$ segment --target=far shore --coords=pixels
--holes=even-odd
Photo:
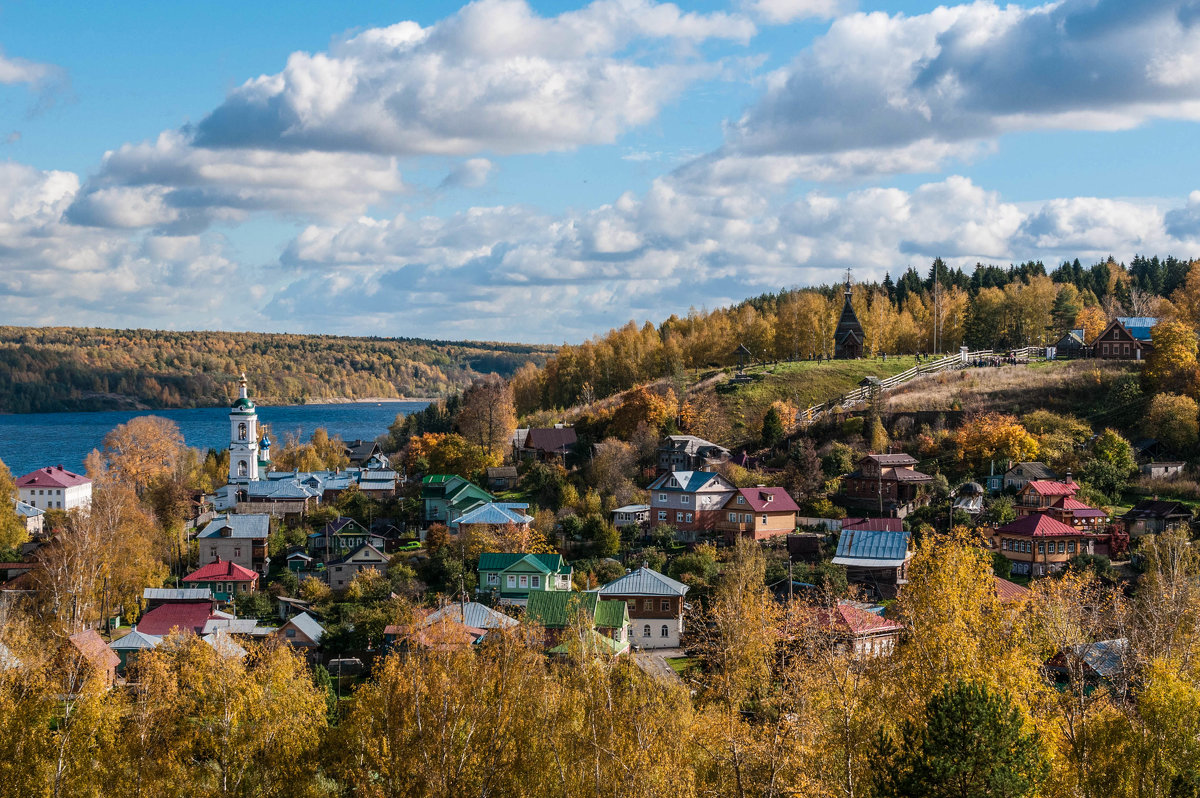
[[[436,398],[407,397],[400,398],[392,397],[375,397],[353,398],[340,397],[330,398],[312,398],[305,401],[303,405],[366,403],[375,403],[379,404],[386,403],[431,402],[436,401]],[[263,406],[271,406],[264,403],[259,403]]]

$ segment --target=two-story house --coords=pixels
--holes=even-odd
[[[270,530],[271,516],[266,514],[222,514],[214,517],[197,536],[199,551],[199,561],[202,565],[222,560],[236,563],[245,568],[265,574],[267,569],[267,541]]]
[[[219,560],[202,566],[181,579],[189,587],[210,589],[213,598],[220,602],[230,601],[237,595],[256,591],[259,576],[258,572],[230,561]]]
[[[423,519],[426,524],[439,523],[449,525],[465,513],[483,504],[495,501],[495,497],[462,477],[455,475],[438,474],[425,476],[422,480],[421,496],[423,503]]]
[[[595,591],[602,599],[625,602],[628,608],[631,629],[630,642],[641,648],[679,648],[684,630],[684,596],[690,590],[688,586],[643,565],[642,567],[611,582]]]
[[[883,528],[890,525],[871,523],[871,518],[853,527],[842,529],[833,563],[845,567],[849,584],[859,585],[872,597],[883,599],[896,598],[907,581],[907,567],[912,555],[909,550],[910,536],[908,532],[894,528]]]
[[[521,459],[535,459],[541,462],[563,462],[573,451],[578,441],[576,432],[572,427],[557,426],[549,428],[529,428],[524,438],[522,447],[516,452]]]
[[[665,524],[676,528],[680,540],[695,542],[699,532],[714,530],[723,513],[723,507],[737,491],[737,487],[718,473],[698,471],[676,471],[664,473],[654,480],[649,487],[651,512],[650,525]]]
[[[1105,511],[1090,506],[1074,498],[1080,487],[1068,475],[1066,482],[1039,480],[1030,481],[1019,491],[1014,508],[1019,517],[1037,513],[1049,515],[1060,522],[1078,529],[1089,531],[1098,531],[1107,525],[1108,515]]]
[[[1111,321],[1092,344],[1093,356],[1100,359],[1127,360],[1144,360],[1153,349],[1152,332],[1159,319],[1151,317],[1117,317]]]
[[[309,534],[307,541],[307,552],[310,557],[322,562],[343,558],[366,543],[380,549],[385,545],[384,536],[372,533],[355,520],[347,517],[340,517],[325,525],[323,530]]]
[[[1045,464],[1037,461],[1011,463],[1008,469],[1004,470],[1002,483],[1003,489],[1021,490],[1031,481],[1057,481],[1060,477]]]
[[[599,599],[597,593],[540,592],[530,595],[526,612],[526,619],[541,626],[545,633],[545,644],[549,654],[568,654],[575,645],[594,656],[615,656],[628,652],[630,645],[628,630],[630,619],[626,602]],[[571,634],[577,630],[583,633],[578,639]]]
[[[657,451],[657,472],[660,474],[672,471],[691,471],[711,469],[720,463],[730,460],[730,452],[723,447],[698,437],[689,435],[669,435],[661,442]]]
[[[89,478],[66,469],[61,465],[41,468],[20,477],[15,481],[19,500],[41,510],[54,509],[68,511],[74,509],[87,509],[91,504],[92,484]]]
[[[481,594],[494,594],[501,604],[524,606],[534,593],[571,591],[572,587],[572,568],[558,553],[541,553],[533,554],[486,552],[480,555],[477,592]]]
[[[799,507],[784,488],[759,486],[754,488],[741,488],[723,506],[723,517],[717,522],[716,529],[724,533],[727,540],[731,542],[740,536],[761,540],[795,531]]]
[[[357,575],[364,570],[373,569],[382,574],[386,571],[389,558],[383,551],[368,543],[364,543],[352,552],[339,559],[330,562],[325,569],[325,578],[331,589],[340,591],[346,589]]]
[[[907,454],[870,454],[859,461],[857,470],[843,478],[842,490],[845,497],[856,504],[878,510],[881,515],[892,515],[903,518],[910,511],[925,500],[927,492],[933,481],[933,477],[913,469],[918,460]]]
[[[1083,554],[1096,554],[1095,537],[1090,532],[1067,525],[1046,513],[1033,513],[1018,518],[1014,521],[996,528],[993,535],[993,542],[997,550],[1013,563],[1013,573],[1038,577],[1061,570],[1071,558]]]

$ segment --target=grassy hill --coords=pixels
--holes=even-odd
[[[244,370],[253,380],[255,396],[266,403],[289,404],[324,400],[439,396],[468,383],[479,374],[494,372],[507,377],[528,361],[540,365],[554,351],[554,347],[486,342],[451,342],[415,339],[255,333],[187,332],[85,328],[33,328],[0,326],[0,411],[8,413],[213,406],[225,404],[234,394],[236,376]]]

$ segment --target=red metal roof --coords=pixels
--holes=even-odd
[[[753,488],[742,488],[738,491],[754,512],[799,512],[798,506],[783,487],[755,487]]]
[[[845,518],[842,524],[842,530],[847,531],[851,530],[899,532],[903,531],[903,521],[898,518]]]
[[[834,608],[814,608],[814,616],[821,627],[841,632],[848,632],[856,635],[889,631],[899,631],[904,627],[899,623],[859,608],[850,603],[842,601]]]
[[[59,465],[52,467],[45,467],[20,477],[16,482],[17,488],[28,488],[32,487],[43,488],[47,487],[64,488],[86,484],[90,484],[90,480],[85,476],[69,471]]]
[[[1083,536],[1089,534],[1086,530],[1078,530],[1042,513],[1033,513],[997,528],[995,532],[1031,537]]]
[[[997,576],[994,576],[995,587],[998,599],[1002,603],[1006,603],[1015,602],[1026,598],[1032,596],[1032,591],[1027,588]]]
[[[218,559],[216,562],[210,563],[183,578],[183,582],[214,581],[236,581],[252,582],[257,580],[257,573],[233,562]]]
[[[1078,491],[1079,485],[1072,483],[1067,483],[1045,480],[1035,480],[1027,483],[1027,487],[1041,495],[1046,496],[1072,496]]]
[[[93,666],[103,672],[110,671],[121,663],[118,655],[111,650],[94,630],[89,629],[69,636],[69,641]]]
[[[138,623],[138,630],[144,634],[163,635],[170,633],[173,629],[182,632],[193,632],[199,634],[208,620],[213,617],[210,600],[169,603],[161,605],[143,615]]]

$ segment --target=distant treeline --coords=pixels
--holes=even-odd
[[[509,377],[524,363],[542,364],[554,347],[498,343],[432,341],[417,339],[282,334],[99,329],[91,328],[35,328],[0,326],[0,412],[16,413],[97,410],[131,408],[179,408],[223,405],[235,395],[237,375],[244,370],[251,378],[255,397],[269,403],[294,403],[335,398],[440,396],[463,387],[478,375],[494,372]]]
[[[1004,349],[1052,342],[1067,329],[1085,328],[1089,342],[1109,318],[1119,315],[1185,316],[1200,297],[1200,261],[1138,256],[1127,266],[1110,258],[1085,268],[1077,258],[1050,270],[1039,260],[1006,267],[978,264],[972,272],[951,268],[937,258],[924,276],[911,267],[896,281],[888,274],[881,282],[854,283],[852,304],[863,328],[865,355],[953,352],[964,343],[974,349]],[[519,413],[565,407],[603,398],[645,382],[684,374],[685,370],[731,366],[737,363],[736,347],[743,343],[759,361],[832,357],[834,334],[844,301],[845,285],[823,285],[765,294],[719,310],[691,310],[684,319],[674,315],[657,325],[629,323],[577,346],[564,346],[541,367],[523,366],[514,377],[514,393]]]

